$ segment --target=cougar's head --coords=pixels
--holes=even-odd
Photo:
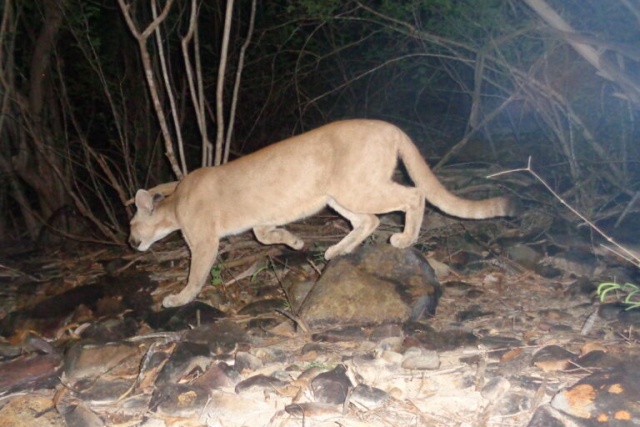
[[[130,231],[129,244],[135,249],[141,251],[145,251],[155,242],[163,238],[177,229],[174,222],[170,216],[170,212],[165,209],[161,209],[164,198],[163,194],[153,194],[145,190],[139,189],[135,197],[136,213],[130,222]]]

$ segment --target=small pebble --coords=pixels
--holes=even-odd
[[[361,406],[367,409],[373,409],[381,405],[389,399],[389,395],[383,390],[363,384],[359,384],[352,392],[350,398],[350,402]]]
[[[437,369],[440,365],[439,354],[435,351],[431,351],[416,347],[410,347],[405,352],[401,365],[404,369],[433,370]]]
[[[482,388],[481,393],[483,397],[491,402],[495,402],[507,393],[511,387],[511,385],[509,381],[502,377],[496,377],[488,381],[486,385]]]

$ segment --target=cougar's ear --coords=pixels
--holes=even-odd
[[[154,192],[152,202],[153,200],[153,207],[158,206],[156,205],[166,197],[162,194],[158,193],[155,193]]]
[[[145,212],[151,214],[153,211],[157,203],[165,197],[160,194],[152,194],[146,190],[141,189],[137,191],[135,198],[135,203],[137,210]]]

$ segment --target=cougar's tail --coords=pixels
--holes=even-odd
[[[400,157],[415,185],[422,191],[425,198],[429,203],[450,215],[468,219],[481,219],[502,216],[516,216],[518,209],[517,203],[508,197],[499,197],[476,201],[460,198],[448,191],[437,178],[425,161],[417,148],[408,136],[402,132],[402,136],[399,141],[398,148]]]

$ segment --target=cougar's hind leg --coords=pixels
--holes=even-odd
[[[272,226],[258,226],[253,228],[253,230],[257,240],[262,243],[267,245],[272,244],[284,244],[294,249],[299,250],[304,246],[304,241],[287,230],[285,229]]]
[[[414,187],[408,187],[390,181],[389,183],[371,190],[367,189],[360,192],[362,196],[356,200],[350,199],[349,203],[345,203],[345,209],[357,212],[365,212],[371,214],[382,214],[397,211],[405,212],[405,224],[403,232],[394,234],[390,237],[390,243],[394,246],[400,248],[405,248],[410,246],[416,242],[418,238],[423,219],[425,206],[425,200],[420,190]]]
[[[379,225],[379,219],[374,214],[365,214],[357,213],[345,208],[332,199],[327,204],[342,216],[349,220],[354,229],[338,243],[328,248],[325,253],[325,259],[328,260],[336,256],[345,254],[350,252],[367,238]]]
[[[425,205],[425,199],[421,192],[415,188],[398,185],[396,186],[403,189],[404,196],[402,200],[404,204],[396,210],[405,211],[405,224],[403,232],[393,234],[390,239],[390,243],[395,247],[400,248],[406,248],[414,244],[418,238],[424,217]]]

